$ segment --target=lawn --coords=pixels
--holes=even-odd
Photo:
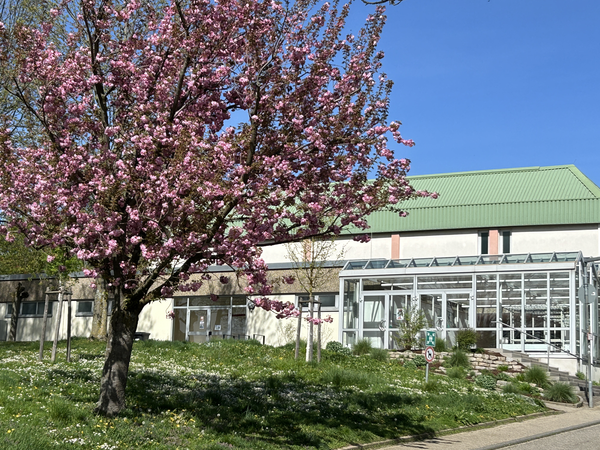
[[[369,356],[348,356],[326,351],[321,364],[294,361],[292,348],[263,346],[255,342],[217,341],[202,345],[179,342],[137,341],[134,346],[127,389],[127,407],[118,418],[110,419],[94,415],[93,410],[98,397],[99,378],[103,362],[104,344],[76,338],[72,344],[72,363],[65,363],[65,342],[60,345],[56,363],[37,361],[39,343],[0,343],[0,448],[5,449],[189,449],[335,449],[354,443],[365,443],[414,434],[434,434],[441,430],[536,412],[544,409],[538,402],[515,394],[503,394],[483,389],[468,381],[432,375],[428,383],[424,383],[424,371],[401,367],[399,363]]]

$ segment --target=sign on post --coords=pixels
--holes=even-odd
[[[436,331],[426,331],[426,338],[425,343],[426,347],[435,347],[436,341]]]
[[[425,358],[427,362],[428,363],[434,362],[433,361],[435,357],[435,352],[433,348],[429,346],[428,346],[425,351]]]

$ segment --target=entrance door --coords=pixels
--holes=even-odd
[[[456,345],[456,335],[459,329],[465,328],[469,328],[469,314],[471,298],[471,291],[444,291],[429,293],[420,295],[420,307],[424,314],[427,324],[427,328],[431,330],[435,329],[439,338],[445,340],[450,347]]]
[[[211,338],[216,336],[221,337],[226,336],[231,334],[231,308],[190,308],[187,310],[186,331],[186,340],[197,343],[208,342]]]
[[[407,294],[402,294],[382,293],[365,295],[362,304],[362,327],[359,331],[361,339],[368,339],[374,348],[383,348],[390,349],[395,347],[393,336],[399,332],[399,323],[410,306],[410,302],[411,296]]]
[[[369,340],[374,348],[385,348],[386,310],[386,301],[388,296],[384,294],[385,295],[365,295],[363,303],[363,317],[362,338]]]
[[[208,342],[208,334],[210,319],[210,309],[187,309],[186,330],[185,340],[198,343]]]

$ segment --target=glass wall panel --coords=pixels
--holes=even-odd
[[[446,300],[446,328],[469,328],[469,316],[470,294],[466,293],[454,294],[456,293],[447,293]]]
[[[353,347],[356,342],[357,338],[356,339],[357,333],[353,331],[344,331],[342,335],[342,344],[347,347]]]
[[[363,279],[363,291],[402,290],[411,290],[412,292],[414,281],[414,277],[406,277],[367,279]]]
[[[358,288],[359,280],[346,280],[344,283],[344,297],[343,312],[344,318],[343,320],[344,328],[350,329],[354,328],[358,328]]]
[[[363,331],[363,339],[368,340],[373,348],[384,348],[384,332],[379,330],[373,331],[375,330]]]
[[[477,347],[482,348],[495,348],[497,344],[496,343],[496,331],[479,331],[477,334]]]
[[[522,273],[517,273],[515,274],[502,274],[499,279],[500,285],[500,302],[502,314],[502,322],[510,326],[520,328],[522,325]]]
[[[472,289],[472,275],[446,275],[444,276],[417,276],[417,289]]]
[[[436,327],[439,328],[443,326],[442,307],[442,296],[438,294],[428,295],[430,294],[422,294],[420,297],[421,305],[421,309],[424,313],[428,328],[432,328]]]
[[[178,308],[173,310],[175,315],[173,322],[173,340],[178,341],[185,341],[186,331],[186,318],[187,310],[185,309]]]
[[[525,321],[524,326],[528,328],[546,328],[548,324],[548,304],[547,300],[548,276],[546,272],[542,273],[525,273],[524,278],[525,308]],[[540,332],[535,332],[536,337],[545,338]]]
[[[404,315],[410,306],[411,299],[411,295],[393,295],[390,300],[389,323],[389,328],[395,329],[399,328],[399,323],[404,317]]]
[[[570,302],[569,279],[569,272],[558,272],[549,274],[550,302],[550,328],[568,328],[570,325]]]
[[[364,295],[364,316],[363,329],[374,329],[384,325],[385,311],[385,295]]]
[[[495,328],[497,324],[493,323],[497,320],[497,276],[494,274],[488,274],[484,275],[476,275],[476,328]]]

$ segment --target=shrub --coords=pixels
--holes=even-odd
[[[321,378],[322,382],[328,384],[332,384],[337,387],[354,386],[364,389],[372,385],[373,379],[365,373],[358,371],[338,368],[336,367],[324,373]]]
[[[448,360],[447,359],[447,364],[451,367],[462,367],[466,369],[470,369],[470,363],[469,358],[466,353],[457,348],[450,356]]]
[[[466,328],[464,329],[460,329],[457,333],[456,337],[457,347],[461,350],[468,350],[477,343],[477,333],[474,329],[470,328]]]
[[[508,371],[509,367],[508,365],[499,365],[497,369],[499,370],[497,371],[504,372]]]
[[[410,307],[406,309],[402,319],[399,322],[399,333],[392,336],[399,349],[403,350],[405,349],[409,350],[423,347],[422,346],[422,335],[421,331],[427,324],[424,313],[420,309]]]
[[[519,388],[517,384],[513,383],[509,383],[509,384],[504,385],[502,389],[503,393],[521,394],[522,392]]]
[[[353,353],[356,355],[361,355],[368,354],[372,351],[372,346],[371,342],[367,339],[361,339],[356,342],[353,347]]]
[[[540,366],[533,366],[525,371],[524,375],[524,379],[526,382],[533,383],[542,388],[545,388],[549,386],[548,374],[545,369]]]
[[[583,372],[579,371],[577,372],[576,373],[576,377],[581,380],[585,380],[586,379],[586,375]]]
[[[427,364],[427,360],[426,362],[425,356],[418,354],[420,355],[415,355],[414,359],[413,357],[413,362],[415,363],[416,367],[425,367]]]
[[[496,388],[496,380],[493,376],[487,375],[480,375],[475,378],[475,384],[480,387],[486,389],[491,390],[495,390]]]
[[[444,339],[436,339],[436,341],[434,349],[436,353],[440,353],[445,352],[447,351],[447,347],[446,342]]]
[[[571,403],[576,403],[578,399],[573,390],[572,386],[566,383],[558,382],[549,387],[545,389],[544,393],[544,397],[548,400],[556,402]]]
[[[439,393],[440,389],[440,384],[435,380],[431,379],[426,382],[423,383],[422,388],[423,391],[431,393]]]
[[[408,360],[404,362],[403,367],[407,369],[411,369],[416,370],[417,368],[417,366],[413,360]]]
[[[325,348],[327,350],[336,353],[349,356],[353,353],[352,352],[349,348],[344,346],[339,342],[335,341],[332,341],[328,342]]]
[[[371,349],[370,354],[371,358],[375,359],[375,360],[383,362],[388,360],[389,358],[389,354],[387,350],[379,348],[375,348]]]
[[[464,368],[460,367],[451,367],[446,371],[446,375],[450,378],[457,379],[464,379],[466,374]]]

